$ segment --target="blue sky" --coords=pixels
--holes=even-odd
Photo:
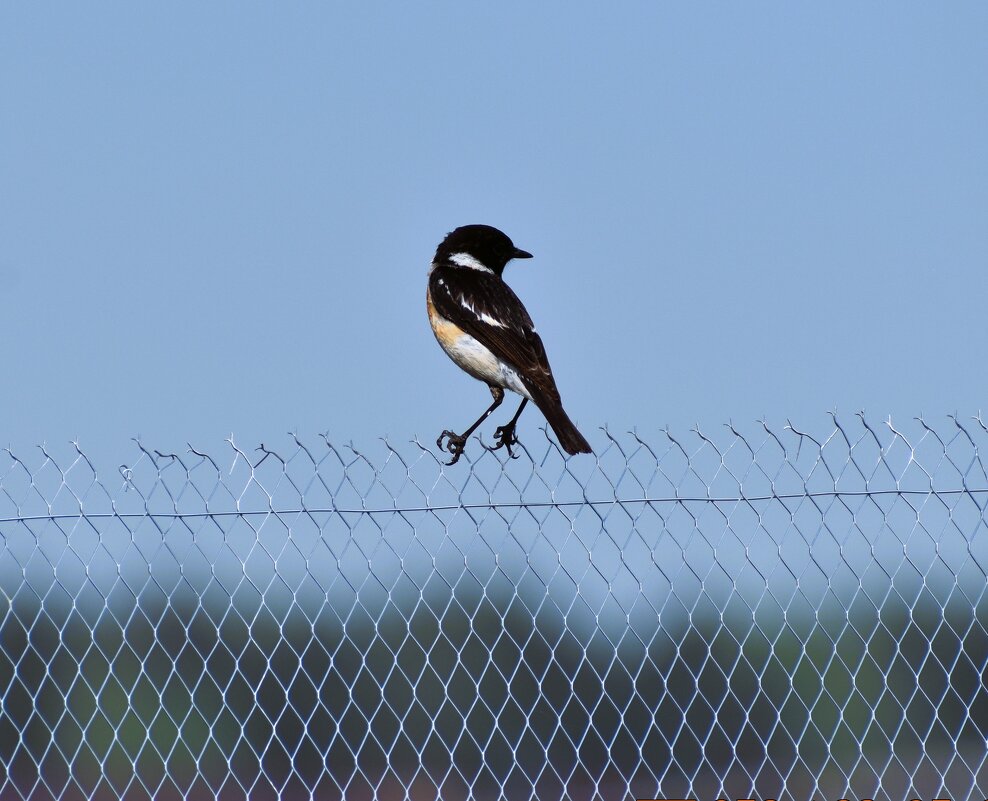
[[[0,12],[0,344],[3,360],[0,441],[21,450],[78,436],[84,448],[112,461],[139,435],[161,450],[218,446],[231,431],[244,443],[278,443],[289,429],[360,443],[386,434],[397,442],[465,427],[489,403],[488,391],[453,367],[431,337],[424,308],[425,277],[435,245],[450,228],[473,221],[497,225],[537,258],[510,266],[506,275],[540,327],[568,410],[593,441],[597,425],[648,432],[759,418],[827,423],[827,409],[907,416],[975,413],[988,396],[985,355],[988,240],[988,6],[982,3],[930,4],[630,3],[615,7],[549,3],[316,4],[176,3],[4,4]],[[533,410],[521,418],[520,437],[538,436]]]

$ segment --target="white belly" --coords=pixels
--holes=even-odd
[[[491,385],[500,386],[515,392],[531,400],[530,394],[514,369],[500,360],[487,348],[473,337],[464,332],[458,337],[448,343],[440,341],[444,349],[453,361],[472,376]]]
[[[514,368],[498,359],[489,349],[472,336],[441,316],[430,302],[428,310],[431,326],[438,341],[444,350],[457,365],[472,376],[490,385],[499,386],[531,399],[531,395],[521,380]]]

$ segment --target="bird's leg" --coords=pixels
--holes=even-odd
[[[463,453],[467,439],[490,415],[493,411],[499,407],[504,398],[504,390],[497,386],[488,386],[495,401],[491,405],[462,435],[458,435],[451,431],[445,429],[436,441],[440,450],[446,450],[453,455],[453,459],[446,465],[455,464]],[[444,447],[443,440],[448,440]]]
[[[506,446],[510,458],[517,458],[512,451],[512,446],[518,444],[518,440],[515,431],[516,424],[520,416],[528,401],[528,398],[523,398],[515,414],[507,424],[498,427],[495,431],[496,444],[488,450],[496,450]]]

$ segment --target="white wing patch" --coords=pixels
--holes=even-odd
[[[500,328],[504,328],[507,327],[506,324],[496,319],[485,313],[481,313],[478,318],[480,319],[489,325]]]
[[[484,312],[478,313],[474,307],[466,297],[461,294],[459,298],[459,304],[473,315],[490,326],[501,328],[507,328],[506,324]],[[439,283],[442,284],[441,278]]]

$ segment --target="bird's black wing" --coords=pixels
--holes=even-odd
[[[430,293],[437,311],[440,315],[472,336],[493,352],[495,356],[514,368],[530,390],[555,403],[559,403],[559,395],[543,344],[526,309],[519,298],[499,276],[483,271],[460,267],[436,266],[430,277]]]

